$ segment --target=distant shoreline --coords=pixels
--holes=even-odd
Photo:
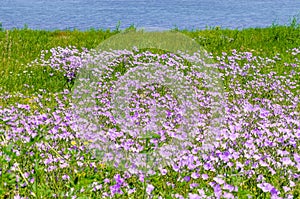
[[[235,27],[231,27],[220,24],[214,25],[207,25],[199,27],[197,27],[187,28],[183,26],[179,26],[175,25],[171,27],[149,26],[142,26],[133,24],[125,26],[120,27],[122,26],[117,25],[113,26],[110,26],[110,28],[94,27],[74,27],[70,26],[70,27],[57,28],[53,27],[49,28],[34,28],[27,24],[22,25],[24,26],[12,27],[6,28],[4,24],[0,21],[0,28],[2,28],[6,30],[21,29],[41,30],[50,31],[69,31],[76,30],[84,32],[86,31],[95,30],[104,30],[104,31],[108,30],[113,31],[118,29],[119,30],[125,30],[129,28],[130,27],[134,27],[137,29],[156,30],[160,31],[165,30],[175,30],[173,29],[182,30],[193,31],[198,30],[196,31],[202,30],[213,29],[217,27],[222,28],[220,29],[238,30],[242,30],[256,28],[262,29],[269,28],[275,26],[289,26],[293,23],[299,24],[300,23],[300,19],[298,19],[294,17],[289,23],[280,23],[282,24],[273,23],[267,24],[263,26]]]
[[[77,31],[81,32],[96,31],[114,32],[123,31],[130,29],[140,30],[153,31],[170,31],[174,30],[181,31],[185,31],[192,32],[197,31],[216,30],[214,29],[221,30],[236,30],[241,31],[251,29],[266,29],[276,27],[293,27],[300,26],[300,22],[298,22],[298,18],[297,17],[293,17],[290,22],[289,24],[274,24],[276,23],[263,27],[256,27],[236,28],[228,28],[220,26],[221,25],[215,26],[208,26],[207,24],[206,28],[192,28],[194,29],[179,28],[175,24],[173,28],[155,27],[138,27],[133,24],[129,26],[124,28],[120,28],[120,24],[118,24],[113,28],[91,28],[83,30],[71,27],[63,29],[35,29],[31,28],[26,24],[21,28],[11,28],[7,29],[3,27],[3,24],[0,20],[0,31],[9,30],[28,30],[41,31],[54,32],[59,31],[63,32],[68,31]]]

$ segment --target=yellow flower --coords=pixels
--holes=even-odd
[[[71,141],[71,143],[74,147],[76,145],[76,141],[72,140],[74,141]]]
[[[85,177],[86,175],[86,173],[84,172],[80,172],[82,173],[77,173],[77,176],[80,177]]]
[[[84,141],[83,143],[85,146],[93,142],[91,141],[93,140],[86,140],[88,141]]]
[[[100,168],[104,169],[106,167],[104,163],[99,163]]]

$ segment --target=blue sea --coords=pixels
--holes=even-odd
[[[52,0],[0,0],[0,22],[4,29],[21,28],[26,26],[31,29],[59,30],[74,29],[85,30],[93,28],[96,29],[110,29],[112,30],[118,28],[123,29],[133,25],[138,28],[158,30],[164,30],[176,28],[192,30],[193,29],[203,29],[211,27],[219,26],[223,28],[240,29],[255,27],[267,27],[275,24],[280,25],[288,25],[293,17],[299,17],[300,13],[300,0],[146,0]]]

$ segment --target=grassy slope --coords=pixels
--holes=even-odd
[[[65,47],[70,45],[75,46],[79,49],[84,46],[89,49],[97,47],[104,40],[113,35],[118,33],[118,31],[104,30],[75,31],[51,31],[20,29],[4,30],[0,31],[0,83],[2,91],[13,92],[21,91],[29,94],[40,89],[46,89],[50,92],[55,92],[62,89],[64,82],[61,78],[55,76],[49,79],[49,71],[38,68],[33,68],[27,69],[23,66],[38,58],[42,50],[50,49],[58,46]],[[276,53],[280,53],[282,58],[281,62],[277,62],[276,72],[282,73],[282,63],[289,62],[291,58],[285,55],[285,50],[300,46],[300,25],[290,25],[288,26],[275,26],[267,28],[253,28],[241,30],[218,29],[196,30],[191,31],[183,30],[177,30],[193,38],[206,49],[216,55],[220,55],[224,52],[229,52],[233,49],[240,51],[252,51],[255,55],[272,58]],[[26,89],[23,84],[34,85],[34,89]],[[24,69],[28,71],[26,74],[23,73]]]
[[[78,47],[94,48],[102,41],[118,32],[104,31],[89,31],[85,32],[73,31],[56,31],[52,32],[46,31],[21,30],[0,31],[0,55],[1,59],[0,68],[0,87],[9,92],[20,91],[24,91],[23,84],[34,85],[34,89],[27,91],[30,92],[43,88],[53,92],[61,89],[64,82],[58,77],[49,78],[48,71],[44,71],[39,68],[31,68],[32,76],[22,73],[26,68],[21,64],[26,64],[37,58],[43,49],[49,49],[53,47],[73,45]],[[247,51],[254,50],[254,53],[262,57],[272,57],[278,53],[282,54],[282,62],[289,62],[290,57],[284,55],[286,50],[291,48],[300,46],[300,28],[290,27],[277,27],[262,29],[248,29],[240,31],[236,30],[214,30],[192,31],[180,31],[195,39],[209,51],[216,55],[221,55],[222,52],[229,52],[233,49],[240,51]],[[54,190],[58,192],[64,192],[64,182],[56,182],[50,182],[50,185],[57,186]],[[95,177],[88,171],[84,180],[91,178],[103,178],[101,172]],[[172,176],[172,172],[168,178],[176,180],[178,176]],[[159,188],[167,192],[164,183]],[[41,190],[48,189],[47,185],[42,185]],[[47,195],[49,193],[41,191],[40,195]],[[111,176],[114,175],[113,171],[109,170]],[[182,192],[189,187],[182,187]],[[275,70],[281,70],[281,68],[275,68]],[[79,190],[79,185],[75,188]],[[84,184],[85,182],[79,182]]]

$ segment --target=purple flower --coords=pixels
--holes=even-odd
[[[213,187],[215,196],[218,198],[220,198],[222,195],[222,190],[220,185],[218,184]]]
[[[284,192],[287,192],[291,190],[291,188],[287,186],[283,186],[282,189],[283,187]]]
[[[121,186],[118,184],[114,184],[116,185],[110,186],[110,190],[113,197],[115,194],[121,194],[124,192],[121,190]]]
[[[167,174],[167,170],[165,169],[160,169],[162,175],[166,175]]]
[[[222,178],[218,177],[214,177],[213,180],[219,184],[221,185],[225,183],[225,182]]]
[[[227,184],[224,184],[223,189],[230,191],[228,192],[233,192],[235,189],[235,187],[231,185]]]
[[[13,199],[24,199],[24,197],[22,197],[18,194],[16,195],[15,195]]]
[[[185,198],[181,195],[177,193],[173,196],[177,199],[183,199]]]
[[[147,184],[147,186],[146,191],[149,196],[154,189],[154,186],[150,184]]]
[[[206,174],[203,174],[201,175],[202,179],[206,180],[210,177]]]
[[[260,159],[259,164],[263,167],[267,167],[269,165],[267,163],[261,160]]]
[[[97,182],[93,182],[92,185],[94,193],[95,192],[101,189],[102,189],[102,184],[101,184]],[[84,190],[85,189],[81,190],[83,189],[79,190],[83,192]]]
[[[284,157],[280,159],[282,160],[281,161],[283,165],[288,165],[286,166],[292,165],[290,166],[294,165],[294,161],[293,163],[289,157]]]
[[[211,170],[213,168],[211,164],[209,163],[205,163],[204,165],[204,169],[207,170]]]
[[[192,189],[199,186],[199,184],[197,183],[191,183],[190,186],[191,190]]]
[[[62,177],[62,180],[69,180],[71,178],[67,175],[65,173]]]
[[[184,181],[189,182],[191,178],[190,176],[186,176],[182,179],[184,179]]]
[[[234,195],[231,193],[227,193],[226,191],[223,195],[224,198],[229,199],[234,199]]]
[[[197,194],[189,193],[189,199],[201,199],[201,197]]]
[[[223,152],[220,156],[220,157],[224,162],[228,162],[231,157],[229,152],[227,151],[225,152]]]
[[[259,182],[265,179],[263,175],[259,175],[257,178],[257,182]]]
[[[114,176],[114,180],[115,179],[117,184],[122,185],[124,181],[123,177],[122,179],[120,175],[121,174],[117,174]]]
[[[292,181],[290,179],[289,183],[290,181],[290,187],[295,187],[297,185]]]
[[[300,164],[300,155],[299,155],[296,153],[294,153],[294,159],[296,163]]]
[[[193,179],[198,179],[200,176],[201,175],[196,172],[193,172],[191,176]]]
[[[263,182],[265,183],[257,184],[257,188],[258,186],[261,190],[262,189],[263,192],[272,192],[270,191],[274,188],[271,184],[267,183]]]
[[[271,195],[274,196],[275,195],[276,196],[280,193],[277,189],[273,188],[270,190]]]

